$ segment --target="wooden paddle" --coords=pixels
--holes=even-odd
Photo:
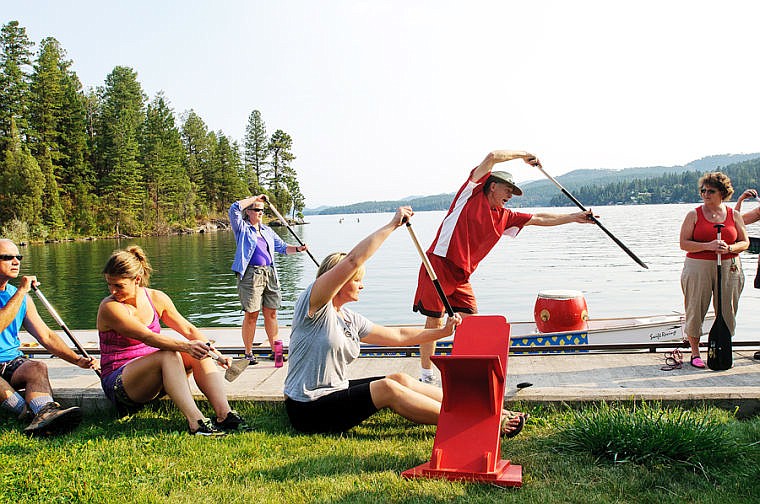
[[[708,342],[708,353],[707,366],[712,370],[726,370],[732,368],[732,348],[731,333],[724,319],[722,312],[722,274],[721,255],[719,251],[717,254],[717,296],[715,300],[716,308],[716,317],[709,333]],[[717,230],[717,240],[721,240],[721,229],[725,226],[722,224],[715,224],[714,226]]]
[[[233,360],[226,370],[225,373],[225,379],[229,382],[235,381],[251,362],[246,358],[241,359]],[[221,366],[226,365],[226,359],[213,350],[209,350],[209,356]],[[206,341],[206,345],[211,349],[211,343]]]
[[[410,235],[419,253],[425,268],[433,283],[440,298],[443,303],[447,313],[450,317],[454,315],[453,310],[444,293],[436,274],[431,265],[428,258],[424,252],[408,219],[404,218],[404,222],[405,222]]]
[[[93,359],[75,337],[71,332],[57,312],[39,289],[36,283],[32,283],[32,289],[50,314],[56,322],[67,335],[75,346],[84,357],[93,361]],[[93,368],[94,372],[100,377],[101,373],[99,369]]]
[[[636,262],[645,269],[649,267],[616,237],[592,214],[588,217],[605,233],[625,252]],[[549,179],[575,204],[583,211],[586,212],[587,210],[576,198],[553,177],[544,170],[540,164],[533,165],[536,167]]]
[[[306,246],[303,242],[290,226],[287,221],[277,210],[266,195],[264,195],[264,199],[268,204],[270,208],[275,214],[279,221],[284,225],[285,225],[290,232],[296,239],[301,246]],[[309,256],[317,267],[319,269],[319,264],[307,247],[306,251]]]

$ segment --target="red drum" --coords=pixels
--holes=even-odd
[[[534,318],[538,331],[542,333],[576,331],[588,329],[588,314],[586,301],[581,292],[572,290],[548,290],[539,292],[534,309]]]

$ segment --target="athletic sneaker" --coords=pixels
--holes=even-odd
[[[249,426],[245,422],[245,421],[235,410],[231,410],[223,421],[219,422],[215,417],[213,420],[213,424],[216,429],[226,432],[233,432],[237,431],[240,432],[250,430]]]
[[[34,417],[29,425],[24,429],[24,433],[30,436],[43,436],[63,434],[72,430],[78,426],[82,420],[82,412],[80,408],[75,406],[64,410],[58,402],[50,402],[42,407]]]
[[[429,376],[421,376],[419,379],[420,382],[431,385],[438,385],[438,381],[433,374]]]
[[[258,361],[256,357],[253,353],[249,354],[245,354],[244,357],[249,360],[249,365],[254,365],[258,364]]]
[[[273,361],[275,360],[275,356],[274,352],[270,352],[267,357],[268,359]],[[287,354],[283,353],[282,358],[283,356],[283,362],[287,362],[288,360]]]
[[[198,421],[198,428],[194,431],[190,430],[190,435],[194,435],[214,437],[218,437],[225,436],[226,433],[216,428],[210,419],[204,418]]]

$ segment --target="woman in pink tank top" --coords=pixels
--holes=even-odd
[[[712,298],[714,307],[717,293],[717,253],[721,254],[722,299],[721,306],[724,319],[733,336],[738,300],[744,285],[744,278],[739,253],[747,249],[749,245],[745,226],[741,214],[724,205],[734,193],[729,177],[720,172],[711,172],[702,176],[698,183],[703,204],[688,213],[682,225],[680,235],[680,248],[687,252],[681,279],[685,308],[685,322],[684,331],[689,341],[691,352],[690,365],[699,368],[706,367],[700,356],[699,341],[703,331],[703,323]],[[721,239],[717,239],[716,224],[722,224]]]
[[[166,393],[186,417],[190,433],[202,435],[221,435],[226,431],[246,429],[245,421],[229,406],[223,387],[223,379],[218,366],[208,355],[214,349],[200,331],[177,311],[171,299],[163,292],[147,288],[152,270],[144,251],[138,246],[132,246],[125,250],[113,252],[102,272],[111,293],[100,304],[97,316],[97,326],[100,338],[102,369],[102,385],[105,393],[121,413],[130,413]],[[188,373],[193,373],[197,385],[208,399],[215,412],[214,419],[209,419],[200,411],[193,398],[188,381]],[[180,339],[160,334],[160,321],[186,338]],[[228,367],[230,359],[225,359],[224,367]]]

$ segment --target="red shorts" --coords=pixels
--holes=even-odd
[[[454,312],[473,314],[477,313],[477,303],[467,273],[453,264],[445,258],[429,253],[427,255],[444,293]],[[423,264],[421,265],[418,279],[418,283],[414,301],[413,310],[429,317],[442,318],[445,313],[445,308],[434,285]]]

